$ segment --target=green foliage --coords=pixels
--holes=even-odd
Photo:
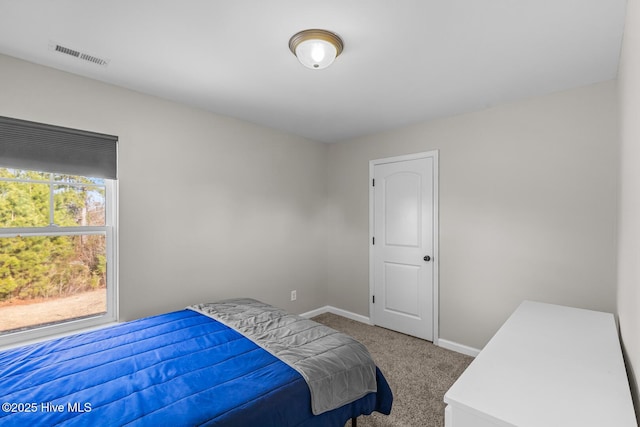
[[[105,251],[106,243],[104,235],[81,235],[77,236],[38,236],[0,237],[0,300],[11,298],[26,299],[40,297],[62,296],[106,286],[106,262]],[[53,215],[55,224],[59,226],[74,226],[92,224],[104,224],[104,210],[94,209],[92,198],[103,189],[92,185],[90,179],[78,177],[61,177],[69,182],[87,184],[83,187],[56,184],[52,185],[46,182],[26,182],[0,181],[0,227],[6,228],[25,227],[47,227],[50,223],[50,201],[53,188]],[[0,168],[0,177],[47,182],[49,174]]]

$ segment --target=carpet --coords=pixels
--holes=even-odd
[[[375,413],[370,416],[362,416],[358,418],[358,427],[444,427],[444,394],[472,361],[472,357],[438,347],[427,341],[375,326],[368,325],[326,312],[312,319],[354,337],[368,348],[374,360],[387,379],[394,394],[393,410],[389,416]],[[345,426],[351,426],[350,420]]]

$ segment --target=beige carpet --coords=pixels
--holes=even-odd
[[[358,427],[444,427],[444,410],[443,395],[473,359],[470,357],[438,347],[429,342],[385,329],[368,325],[328,313],[313,318],[313,320],[350,335],[365,345],[389,383],[394,395],[394,401],[391,415],[387,416],[375,413],[370,416],[362,416],[358,418]]]

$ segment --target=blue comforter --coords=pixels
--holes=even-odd
[[[354,402],[317,416],[312,415],[309,389],[299,373],[234,330],[208,317],[189,310],[183,310],[158,316],[150,317],[91,332],[6,351],[0,353],[0,425],[87,425],[194,426],[198,425],[283,427],[288,426],[343,426],[349,418],[375,411],[389,414],[392,398],[388,383],[377,369],[377,390]]]

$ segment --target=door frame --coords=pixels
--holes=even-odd
[[[373,296],[375,291],[374,286],[374,250],[373,239],[375,230],[374,225],[374,188],[373,183],[375,166],[381,164],[398,162],[428,158],[433,159],[433,241],[433,286],[432,305],[433,344],[438,346],[439,336],[439,227],[439,166],[438,162],[439,150],[431,150],[431,151],[372,160],[369,163],[369,318],[371,323],[375,325]]]

